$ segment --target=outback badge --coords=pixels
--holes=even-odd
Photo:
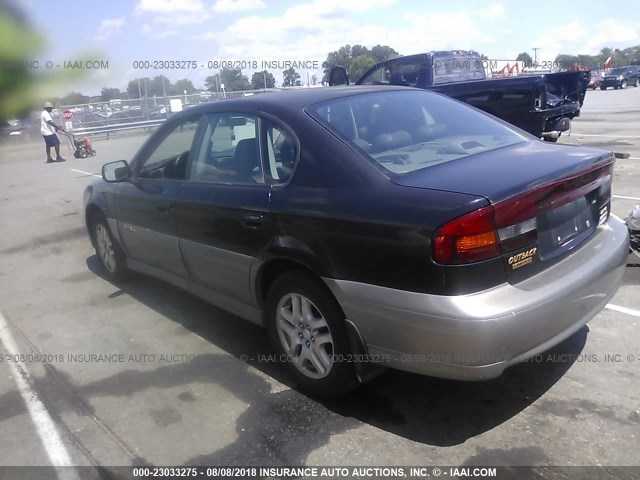
[[[513,270],[517,269],[532,263],[534,257],[537,252],[537,247],[534,247],[509,257],[508,262],[511,266]]]

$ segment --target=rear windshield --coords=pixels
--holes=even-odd
[[[461,103],[440,95],[420,90],[405,91],[388,91],[356,95],[314,105],[307,109],[310,115],[345,141],[358,149],[389,172],[403,174],[435,165],[526,141],[527,137],[512,130],[496,120]]]

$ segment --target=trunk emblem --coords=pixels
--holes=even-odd
[[[514,270],[524,266],[532,263],[534,255],[537,253],[537,246],[530,249],[509,257],[508,263],[512,268]]]

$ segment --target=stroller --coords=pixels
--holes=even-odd
[[[75,158],[85,158],[88,156],[95,156],[97,152],[93,149],[91,140],[88,137],[84,136],[78,139],[72,134],[68,132],[62,130],[58,131],[68,138],[70,146],[74,150],[73,154]]]

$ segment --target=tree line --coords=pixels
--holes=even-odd
[[[137,78],[129,81],[127,87],[124,91],[118,88],[102,87],[100,95],[90,96],[73,91],[62,97],[52,98],[53,102],[60,105],[72,105],[99,102],[107,102],[114,99],[127,99],[132,100],[146,98],[169,96],[191,95],[197,93],[201,90],[196,88],[190,79],[181,79],[173,83],[163,74],[152,78],[146,77]],[[205,79],[204,89],[213,92],[221,92],[223,85],[226,92],[275,88],[276,82],[274,75],[266,70],[253,73],[250,79],[239,69],[222,69],[215,75],[210,76]],[[293,67],[283,71],[283,87],[299,86],[303,84],[300,74]],[[314,85],[318,82],[315,74],[309,78],[310,83]]]

